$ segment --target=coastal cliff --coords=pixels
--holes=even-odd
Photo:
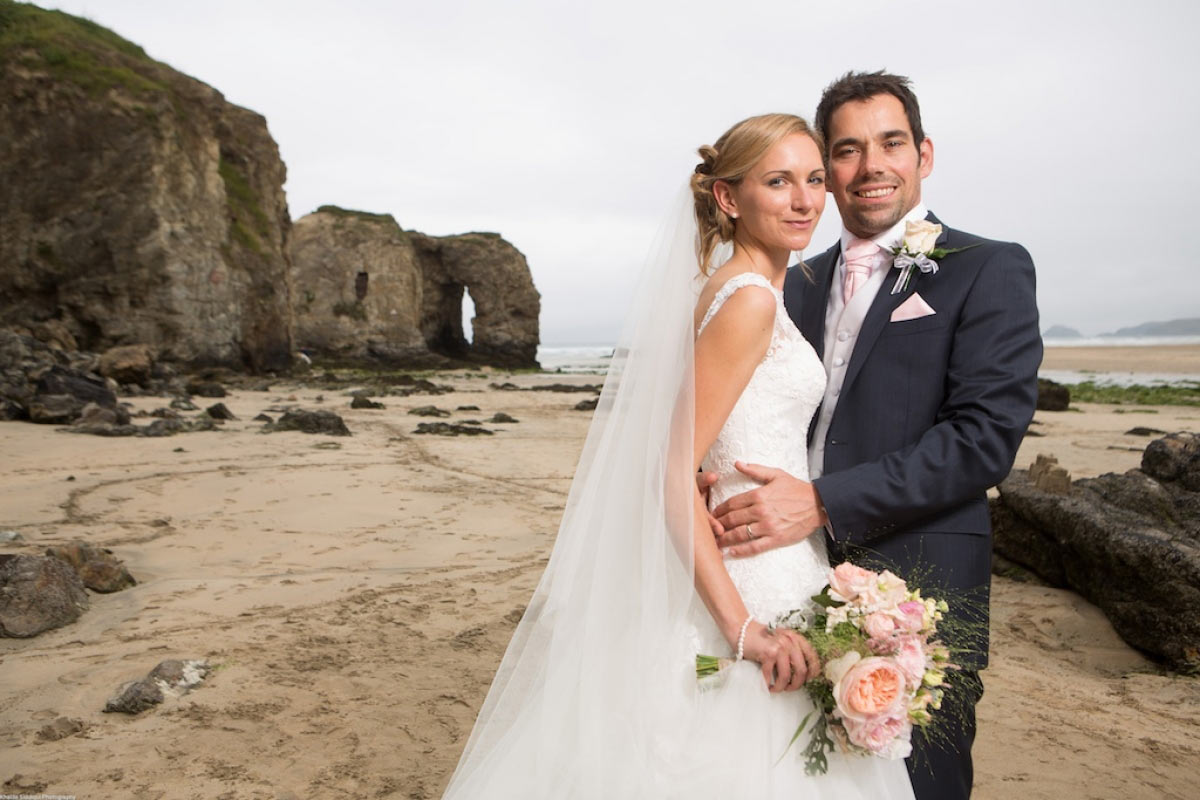
[[[291,225],[283,189],[286,170],[262,116],[226,102],[220,92],[148,57],[140,47],[85,19],[0,0],[0,241],[0,325],[37,331],[48,326],[68,332],[80,349],[98,351],[125,344],[148,344],[162,358],[196,366],[218,364],[258,371],[286,368],[292,359],[291,316],[287,242]]]
[[[433,365],[460,360],[514,367],[536,367],[540,299],[523,254],[496,233],[476,233],[439,237],[403,230],[391,216],[325,206],[295,222],[292,246],[292,280],[296,294],[296,344],[323,359],[391,365]],[[462,324],[464,292],[469,292],[475,308],[471,342],[466,339]]]
[[[86,19],[7,0],[0,2],[0,327],[67,352],[101,353],[127,345],[145,348],[150,359],[191,369],[220,366],[260,373],[286,370],[300,347],[330,362],[389,367],[432,367],[462,362],[537,368],[539,297],[523,254],[495,233],[437,237],[402,230],[391,216],[322,207],[293,226],[283,188],[287,172],[263,115],[228,103],[217,90],[150,58],[141,47]],[[469,293],[476,310],[471,341],[463,334],[463,293]]]

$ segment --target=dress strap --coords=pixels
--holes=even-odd
[[[740,289],[749,286],[757,286],[768,289],[779,298],[780,294],[765,276],[755,272],[747,271],[736,275],[727,280],[716,292],[703,318],[698,330],[697,335],[701,332],[730,296]]]

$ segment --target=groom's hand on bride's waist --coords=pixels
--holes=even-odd
[[[751,556],[767,550],[800,542],[829,522],[813,484],[797,479],[781,469],[737,462],[735,466],[739,471],[764,485],[730,498],[711,511],[723,531],[717,535],[718,545],[735,557]]]

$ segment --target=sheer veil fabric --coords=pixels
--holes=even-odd
[[[669,798],[693,766],[688,740],[696,691],[693,654],[685,624],[693,596],[692,530],[693,466],[693,311],[702,282],[696,263],[696,235],[691,190],[680,191],[648,256],[580,458],[548,566],[509,645],[444,797],[448,800],[471,798]]]
[[[690,188],[683,190],[658,235],[637,290],[585,444],[548,566],[507,650],[445,796],[450,800],[677,800],[713,797],[773,800],[913,800],[904,762],[832,754],[826,776],[806,776],[800,743],[788,748],[796,726],[814,708],[804,691],[771,695],[755,662],[734,664],[721,687],[701,692],[695,676],[696,647],[727,647],[693,589],[692,535],[694,403],[693,312],[703,280],[696,264],[696,229]],[[743,561],[742,576],[759,575],[765,583],[759,601],[792,602],[795,594],[818,590],[827,564],[821,547],[806,570],[796,565],[809,542]],[[778,382],[785,393],[810,378],[781,352],[767,355],[743,397],[769,400],[764,383]],[[802,464],[810,409],[775,416],[768,432],[759,426],[757,416],[742,421],[760,434],[794,443]],[[788,345],[795,357],[806,351],[822,381],[821,363],[796,330]],[[704,625],[714,630],[706,645],[697,634]],[[790,325],[780,299],[777,318]]]

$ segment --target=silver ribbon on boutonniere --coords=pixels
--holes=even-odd
[[[942,225],[923,220],[907,222],[905,236],[900,245],[892,249],[894,256],[893,266],[901,271],[891,291],[892,295],[906,291],[914,272],[918,270],[926,274],[936,274],[939,269],[938,260],[949,254],[959,252],[974,246],[948,249],[935,247],[936,240],[942,234]]]

